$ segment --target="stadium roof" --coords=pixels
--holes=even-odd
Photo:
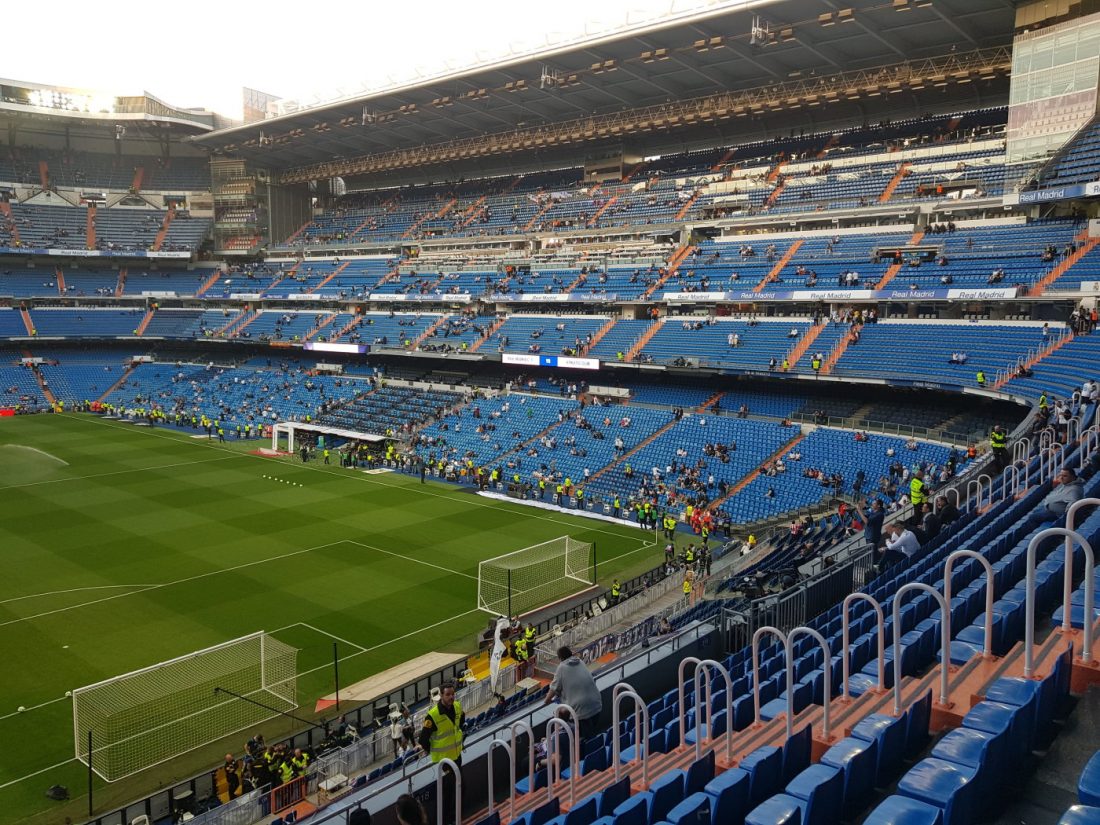
[[[730,91],[753,89],[803,79],[1011,43],[1014,25],[1013,0],[777,0],[730,6],[589,41],[584,44],[505,61],[234,128],[220,130],[193,138],[200,147],[276,169],[283,169],[542,125]],[[751,33],[756,16],[767,34]]]

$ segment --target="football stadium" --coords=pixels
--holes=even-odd
[[[168,66],[133,66],[144,93],[38,82],[28,61],[0,86],[0,562],[0,742],[0,822],[107,825],[834,825],[1100,825],[1100,587],[1094,574],[1100,508],[1100,4],[1091,0],[688,0],[545,43],[440,69],[311,100],[243,89],[241,118],[168,100]],[[396,12],[432,29],[430,3]]]

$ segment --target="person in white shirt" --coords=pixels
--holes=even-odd
[[[920,550],[920,544],[915,534],[901,523],[895,523],[888,526],[889,535],[885,543],[885,550],[879,562],[880,570],[912,559]]]

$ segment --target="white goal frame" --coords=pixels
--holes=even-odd
[[[251,634],[72,690],[75,757],[107,782],[117,781],[273,718],[297,707],[297,650],[262,630]],[[226,693],[219,693],[214,688],[223,688],[272,707],[264,708]],[[183,701],[176,716],[168,706],[174,696]],[[134,752],[150,739],[149,754],[145,759]],[[203,659],[213,660],[213,666],[203,673]],[[140,712],[143,706],[149,706],[147,725]],[[187,683],[188,670],[194,670],[193,680]],[[109,752],[121,747],[122,757]],[[242,649],[235,661],[233,647]],[[178,680],[178,688],[172,689],[173,680]],[[112,732],[112,722],[119,729]],[[209,714],[211,721],[202,724]]]
[[[477,608],[494,616],[507,615],[520,615],[548,605],[595,585],[596,569],[595,545],[566,535],[479,562]],[[513,571],[541,567],[539,584],[529,587],[522,585],[517,587]],[[571,590],[560,585],[563,580],[577,582],[580,586]],[[552,545],[560,545],[561,551],[552,555],[545,555]]]

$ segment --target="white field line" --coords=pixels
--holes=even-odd
[[[445,572],[471,579],[477,581],[479,577],[436,564],[414,557],[390,551],[368,544],[353,540],[348,540],[346,542],[381,553],[403,559],[418,564],[431,567]]]
[[[148,467],[133,468],[122,470],[100,473],[31,482],[11,484],[0,484],[0,489],[15,489],[68,482],[94,479],[141,472],[167,469],[229,460],[229,455],[217,458],[173,463]]]

